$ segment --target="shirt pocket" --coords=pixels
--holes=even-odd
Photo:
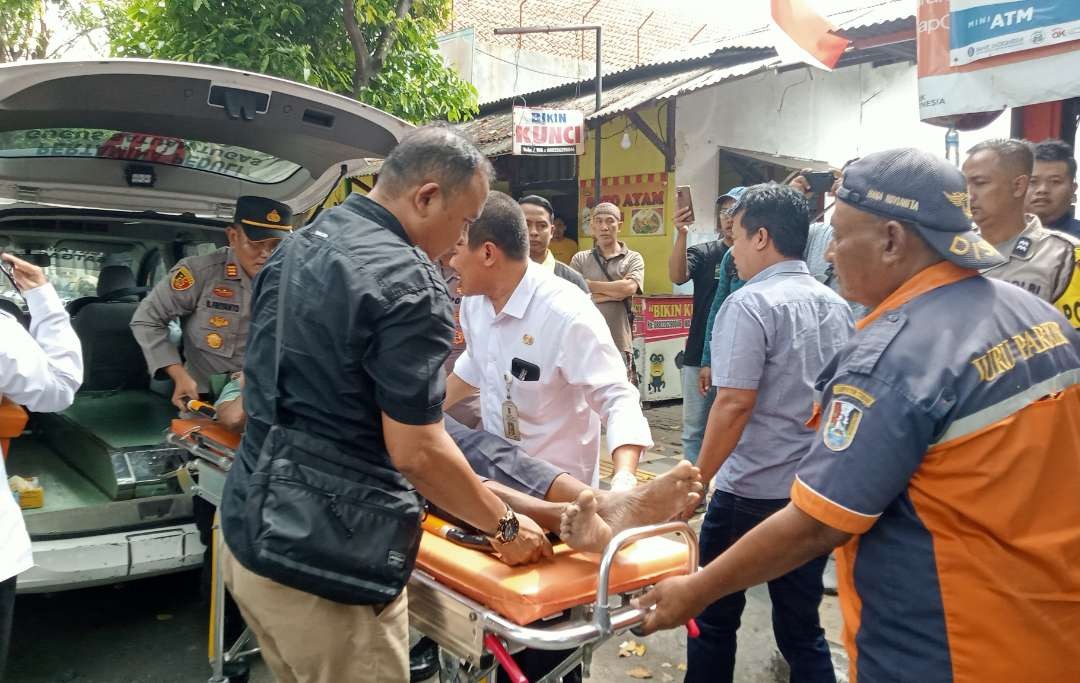
[[[241,323],[239,311],[222,310],[226,307],[211,307],[206,304],[223,303],[213,298],[205,303],[199,310],[194,321],[196,333],[193,335],[196,346],[204,353],[225,358],[231,358],[235,355],[238,339],[238,331]]]

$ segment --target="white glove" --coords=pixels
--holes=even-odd
[[[635,476],[632,472],[622,470],[615,473],[611,481],[611,491],[616,492],[628,491],[636,487],[638,482]]]

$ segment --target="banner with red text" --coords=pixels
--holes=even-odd
[[[667,172],[626,176],[605,177],[601,179],[601,202],[610,202],[622,210],[622,235],[631,237],[660,236],[665,235],[665,204],[668,177]],[[580,223],[586,235],[592,235],[589,227],[593,205],[594,185],[593,180],[581,180],[579,190],[579,207]]]
[[[513,155],[584,155],[585,128],[583,112],[579,110],[559,109],[542,109],[514,106],[513,111]]]

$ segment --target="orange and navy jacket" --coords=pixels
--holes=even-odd
[[[985,278],[946,262],[921,271],[860,323],[860,330],[825,370],[816,387],[821,393],[818,433],[791,489],[793,504],[822,523],[855,535],[838,553],[838,577],[852,681],[979,682],[1080,680],[1080,337],[1053,307],[1015,286]]]

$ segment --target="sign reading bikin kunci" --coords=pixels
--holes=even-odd
[[[513,155],[583,155],[585,146],[584,114],[580,110],[542,109],[515,106],[512,113],[514,125]]]

